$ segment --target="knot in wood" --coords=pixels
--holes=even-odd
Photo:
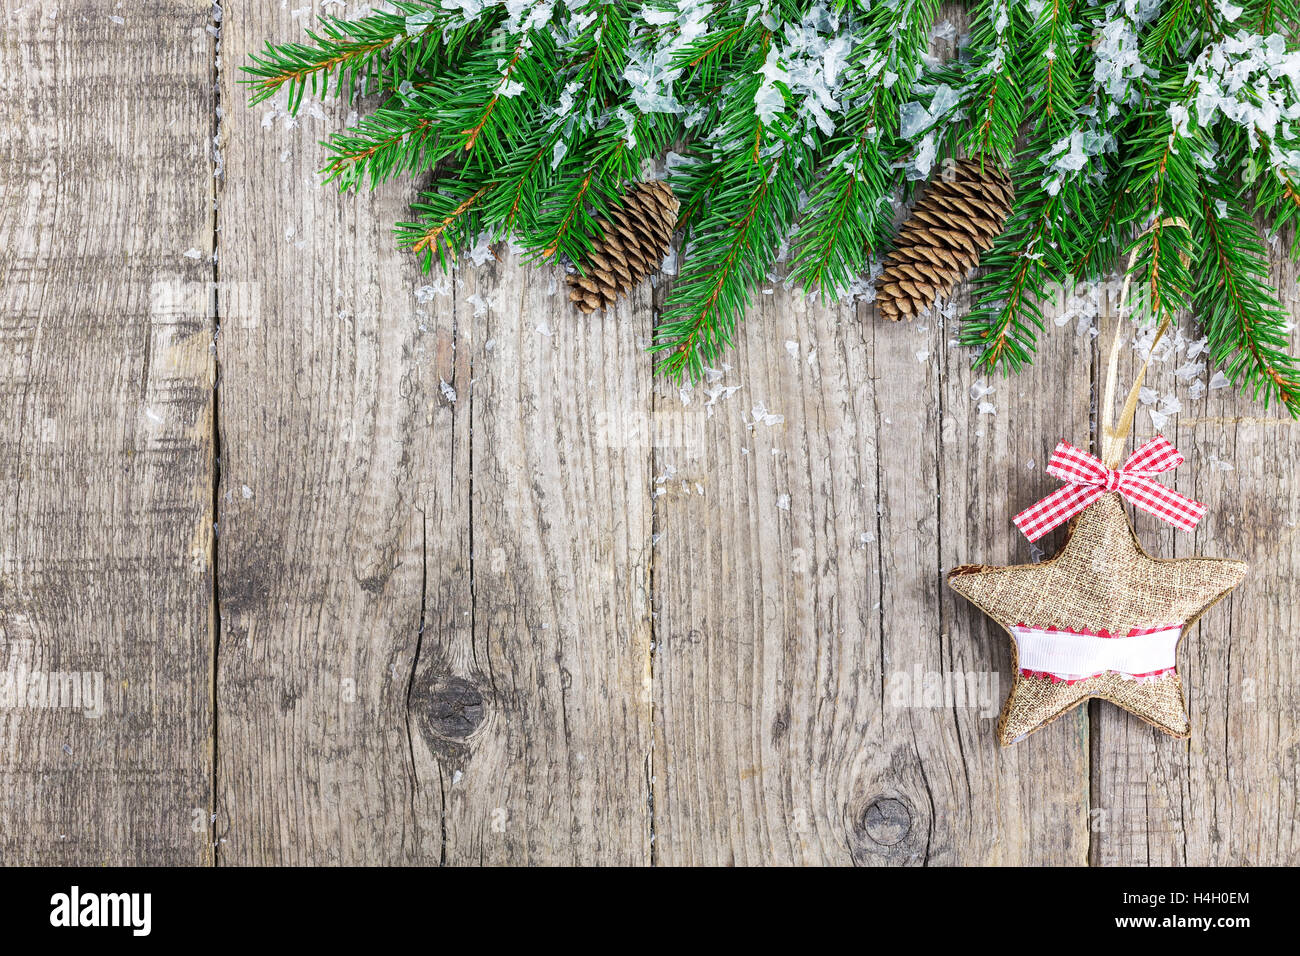
[[[474,684],[463,678],[452,676],[431,679],[417,703],[426,726],[432,733],[453,740],[465,740],[482,724],[484,717],[484,704],[482,694]]]
[[[867,806],[861,818],[859,826],[868,838],[880,846],[894,846],[902,842],[910,831],[912,826],[912,815],[905,803],[893,797],[882,797],[874,800]]]

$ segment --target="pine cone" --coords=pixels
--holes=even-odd
[[[885,269],[876,282],[878,315],[889,320],[910,319],[931,305],[939,295],[947,295],[978,263],[981,255],[1001,232],[1010,210],[1014,190],[1006,171],[989,165],[981,170],[979,161],[968,159],[957,162],[955,169],[933,181],[900,230],[895,248],[885,259]]]
[[[665,182],[654,180],[635,185],[623,195],[621,208],[614,212],[615,224],[600,219],[603,238],[595,243],[582,264],[584,275],[573,273],[566,278],[570,288],[569,297],[582,312],[589,314],[595,310],[609,307],[623,294],[659,268],[667,252],[675,228],[679,203]]]

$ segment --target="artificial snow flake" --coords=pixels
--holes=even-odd
[[[414,293],[418,304],[426,304],[436,297],[443,297],[451,295],[453,277],[447,274],[433,278],[431,282],[417,288]]]
[[[755,111],[763,125],[771,125],[775,119],[776,115],[784,109],[785,103],[784,95],[776,84],[789,84],[789,75],[779,66],[779,50],[774,46],[769,49],[763,68],[760,72],[764,79],[755,94]]]
[[[491,240],[489,235],[485,233],[480,235],[474,245],[464,255],[477,266],[481,266],[495,257],[491,247]]]
[[[676,276],[678,272],[678,251],[676,246],[670,246],[663,259],[660,268],[660,272],[666,276]]]
[[[1095,63],[1094,84],[1108,96],[1107,116],[1115,116],[1122,107],[1131,106],[1139,97],[1140,81],[1155,74],[1153,68],[1142,60],[1140,30],[1159,14],[1160,0],[1117,0],[1106,6],[1094,43]]]
[[[930,114],[924,105],[916,101],[903,103],[900,112],[900,136],[906,139],[912,139],[920,133],[930,125]]]
[[[1168,109],[1168,113],[1171,122],[1176,133],[1181,136],[1185,136],[1189,134],[1190,130],[1190,114],[1186,106],[1180,103],[1176,103],[1171,105]]]
[[[770,427],[785,422],[784,416],[772,413],[768,410],[763,402],[757,402],[751,410],[751,415],[755,423],[759,423]]]
[[[1117,148],[1112,134],[1102,131],[1081,128],[1075,130],[1055,144],[1041,160],[1048,167],[1050,175],[1045,184],[1049,195],[1057,195],[1064,183],[1073,179],[1076,174],[1088,168],[1092,158],[1106,152],[1112,152]]]
[[[1175,394],[1171,392],[1162,397],[1158,405],[1154,408],[1149,409],[1148,413],[1153,427],[1158,431],[1164,428],[1169,418],[1182,411],[1181,402]]]
[[[1216,6],[1226,22],[1235,22],[1240,16],[1244,9],[1242,6],[1235,5],[1227,0],[1216,0]]]
[[[1205,47],[1188,70],[1187,83],[1195,92],[1196,119],[1199,126],[1209,129],[1222,117],[1243,129],[1252,148],[1258,148],[1263,142],[1269,166],[1279,171],[1300,172],[1300,145],[1294,124],[1300,117],[1300,51],[1288,50],[1285,40],[1278,33],[1266,37],[1244,30]]]

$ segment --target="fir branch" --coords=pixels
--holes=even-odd
[[[637,129],[646,130],[657,125],[653,119],[628,127],[607,127],[612,117],[604,104],[619,95],[630,36],[628,4],[622,2],[589,2],[576,10],[585,25],[558,51],[564,64],[551,85],[551,104],[540,112],[550,117],[539,125],[538,120],[513,144],[513,152],[499,161],[491,172],[495,187],[485,203],[489,220],[497,224],[497,236],[517,232],[526,248],[541,249],[541,255],[576,255],[583,247],[574,230],[596,226],[587,202],[593,195],[601,198],[594,208],[601,213],[632,174],[632,164],[646,157],[647,149],[632,150],[632,158],[621,162],[617,154],[628,150],[629,137],[634,142]],[[574,162],[595,158],[591,168],[575,175]],[[566,194],[569,183],[576,180],[579,187]],[[557,218],[553,213],[558,206],[565,206]],[[650,140],[657,148],[661,142],[652,136]]]
[[[977,51],[972,80],[961,97],[971,110],[970,126],[962,141],[966,154],[1005,168],[1009,166],[1014,152],[1014,142],[1022,119],[1025,93],[1018,79],[1018,48],[1023,27],[1021,8],[1013,6],[1012,0],[990,0],[986,5],[982,4],[971,31],[971,48]]]
[[[1290,253],[1293,258],[1300,255],[1300,175],[1285,168],[1273,170],[1264,176],[1255,193],[1255,207],[1265,218],[1274,233],[1279,234],[1290,225],[1293,235]]]
[[[1300,4],[1295,0],[1243,0],[1244,11],[1240,21],[1251,25],[1255,32],[1264,35],[1279,31],[1285,33],[1294,39],[1300,28]]]
[[[1042,114],[1037,126],[1044,132],[1059,137],[1073,126],[1081,99],[1079,53],[1082,47],[1082,29],[1075,19],[1076,0],[1050,0],[1028,31],[1027,49],[1020,59],[1025,66],[1023,84],[1027,90],[1043,89],[1040,99]]]
[[[379,183],[402,175],[413,174],[428,166],[427,154],[436,151],[439,143],[437,123],[428,112],[411,108],[398,98],[393,106],[381,107],[350,129],[330,136],[328,145],[333,157],[324,169],[326,181],[337,181],[342,189],[350,189],[367,181],[372,188]]]
[[[1014,371],[1031,361],[1043,322],[1043,306],[1055,278],[1067,279],[1070,261],[1086,252],[1092,237],[1087,229],[1094,220],[1091,189],[1079,188],[1084,166],[1058,173],[1051,165],[1044,179],[1044,163],[1056,156],[1072,156],[1089,130],[1078,125],[1079,63],[1083,53],[1082,32],[1074,20],[1074,4],[1060,1],[1045,6],[1037,19],[1025,31],[1019,68],[1026,78],[1025,87],[1043,90],[1032,137],[1012,168],[1017,191],[1007,225],[980,262],[987,272],[977,283],[971,309],[963,319],[958,341],[977,350],[973,365],[980,369]]]
[[[356,92],[364,93],[378,84],[384,73],[398,67],[396,82],[407,78],[414,71],[425,66],[439,44],[439,28],[449,14],[433,4],[400,0],[393,3],[396,13],[378,12],[353,21],[326,15],[321,17],[318,31],[306,31],[310,44],[267,44],[260,54],[250,54],[251,64],[242,68],[252,78],[242,81],[251,88],[250,104],[260,103],[283,89],[288,91],[287,109],[294,114],[308,91],[314,96],[326,96],[334,79],[334,93],[350,100]],[[424,17],[424,26],[412,33],[408,28],[408,17]],[[404,48],[411,47],[423,52],[410,58],[397,56]]]
[[[414,212],[425,214],[424,221],[398,223],[396,230],[400,243],[421,258],[422,268],[428,270],[435,258],[444,269],[449,268],[468,244],[478,235],[478,206],[491,187],[485,183],[468,192],[465,184],[456,182],[444,185],[440,191],[429,191],[422,194],[422,200],[411,205]]]
[[[887,198],[894,186],[893,164],[903,148],[898,136],[899,110],[913,89],[913,82],[930,43],[930,31],[938,10],[938,0],[908,0],[894,9],[874,6],[869,13],[864,38],[855,49],[844,97],[856,103],[823,150],[831,157],[825,173],[809,197],[795,240],[797,252],[791,276],[809,289],[837,291],[846,287],[865,266],[893,217]]]
[[[700,88],[716,85],[738,55],[743,60],[754,44],[761,41],[767,30],[759,21],[748,18],[741,6],[725,7],[714,20],[711,30],[697,39],[684,45],[674,53],[673,66],[688,72],[690,84]]]
[[[747,304],[752,288],[764,277],[797,213],[799,181],[794,169],[806,158],[804,146],[781,127],[779,115],[770,126],[758,116],[754,101],[763,79],[759,68],[766,62],[771,34],[752,52],[749,66],[727,100],[723,126],[710,148],[723,167],[722,185],[710,196],[684,255],[685,267],[671,291],[651,350],[663,354],[657,368],[672,379],[697,378],[722,349],[730,345],[737,320]]]
[[[1194,251],[1192,237],[1200,213],[1198,191],[1199,174],[1192,159],[1198,146],[1196,131],[1179,132],[1165,111],[1146,110],[1146,125],[1135,139],[1133,153],[1127,163],[1132,178],[1130,190],[1134,200],[1120,226],[1137,235],[1127,251],[1132,258],[1130,272],[1141,300],[1131,314],[1140,317],[1146,312],[1158,322],[1190,306],[1192,279],[1188,265]]]
[[[539,203],[538,196],[546,176],[546,167],[549,157],[548,142],[534,149],[524,148],[501,169],[499,183],[505,187],[496,191],[495,202],[489,204],[489,219],[500,223],[500,234],[507,235],[513,231],[522,223],[532,223],[539,216]],[[503,203],[504,209],[496,204]]]
[[[623,90],[622,72],[626,64],[631,35],[632,15],[628,3],[617,0],[593,0],[577,8],[576,14],[592,18],[566,47],[567,52],[579,58],[574,80],[592,98],[615,95]]]
[[[1202,268],[1195,292],[1195,301],[1214,361],[1235,385],[1246,388],[1257,401],[1262,393],[1266,408],[1272,399],[1286,407],[1293,417],[1300,417],[1300,364],[1287,350],[1290,321],[1269,285],[1267,256],[1253,223],[1227,189],[1202,181],[1199,192],[1202,211]]]
[[[978,349],[973,365],[977,368],[1017,370],[1032,359],[1037,333],[1043,326],[1042,300],[1046,275],[1041,262],[1041,249],[1049,227],[1057,216],[1058,197],[1045,195],[1036,190],[1023,198],[1017,196],[1018,211],[1014,211],[1006,232],[999,236],[991,250],[982,257],[981,265],[988,268],[993,279],[978,286],[971,310],[963,320],[959,337],[960,344]]]
[[[530,61],[536,37],[529,32],[520,36],[505,67],[491,85],[486,99],[476,111],[468,118],[469,126],[459,132],[464,137],[463,148],[466,152],[471,151],[492,121],[499,105],[513,96],[511,88],[519,83],[516,77]]]
[[[1143,54],[1153,62],[1161,62],[1178,57],[1181,49],[1193,40],[1191,34],[1200,33],[1201,21],[1191,13],[1199,0],[1173,0],[1163,6],[1158,19],[1143,40]]]
[[[651,351],[666,353],[657,368],[672,379],[698,378],[724,347],[730,347],[737,319],[747,303],[749,292],[773,261],[783,235],[783,226],[791,220],[798,201],[789,175],[790,153],[781,153],[771,171],[753,164],[748,181],[715,198],[716,205],[695,233],[697,248],[692,248],[687,267],[673,288]]]
[[[971,309],[963,319],[958,342],[978,350],[973,365],[980,369],[1015,371],[1032,361],[1038,333],[1044,326],[1043,304],[1052,301],[1052,294],[1070,291],[1064,284],[1076,280],[1070,264],[1096,252],[1101,242],[1094,225],[1098,220],[1093,192],[1066,188],[1053,192],[1036,177],[1038,151],[1031,148],[1021,155],[1016,166],[1017,191],[1007,225],[980,262],[985,274],[976,284]]]
[[[536,257],[565,257],[581,265],[627,189],[671,148],[686,158],[669,163],[668,180],[679,200],[683,266],[653,344],[662,372],[695,377],[730,344],[738,321],[787,240],[793,240],[792,280],[832,296],[856,285],[891,224],[893,195],[927,178],[936,160],[954,151],[1010,168],[1017,194],[1004,232],[987,255],[961,335],[981,368],[1012,370],[1032,360],[1045,305],[1057,283],[1096,279],[1114,266],[1122,239],[1128,241],[1137,288],[1159,316],[1196,306],[1206,312],[1215,353],[1240,385],[1296,409],[1296,366],[1283,349],[1283,314],[1267,284],[1264,254],[1237,196],[1278,231],[1300,222],[1296,0],[1245,0],[1242,15],[1207,0],[980,1],[960,56],[939,66],[925,58],[939,1],[771,0],[762,6],[646,0],[445,4],[439,0],[398,0],[390,11],[345,21],[325,15],[302,44],[268,45],[247,67],[254,102],[283,90],[292,111],[306,94],[383,94],[357,124],[330,137],[326,177],[347,188],[433,173],[398,237],[426,266],[449,265],[474,241],[512,237]]]
[[[593,180],[597,171],[594,167],[588,169],[559,207],[559,221],[551,232],[552,236],[542,251],[544,257],[553,256],[573,233],[576,225],[580,225],[584,231],[597,226],[595,220],[588,217],[587,209],[597,198],[591,192]],[[612,195],[607,194],[607,199],[612,199]]]
[[[722,162],[697,155],[691,155],[692,162],[672,174],[669,181],[681,204],[676,224],[689,242],[694,225],[721,180],[726,168]]]
[[[1084,232],[1073,261],[1069,263],[1065,274],[1072,280],[1097,280],[1112,269],[1119,254],[1120,231],[1117,224],[1129,193],[1129,171],[1124,168],[1106,170],[1103,179],[1101,201],[1095,204],[1096,214],[1081,218],[1080,227]]]
[[[581,264],[592,245],[603,236],[602,222],[610,221],[626,185],[640,177],[641,169],[651,158],[665,150],[673,127],[651,115],[640,115],[633,119],[630,127],[615,122],[597,130],[559,164],[553,187],[541,198],[535,224],[520,233],[521,244],[543,259],[559,255],[577,264]]]

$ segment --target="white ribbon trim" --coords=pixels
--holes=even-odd
[[[1018,665],[1020,669],[1047,673],[1063,679],[1076,680],[1107,672],[1114,672],[1131,676],[1152,674],[1176,666],[1175,652],[1182,626],[1174,626],[1148,633],[1128,636],[1103,637],[1091,634],[1017,626],[1011,629],[1018,648]]]

